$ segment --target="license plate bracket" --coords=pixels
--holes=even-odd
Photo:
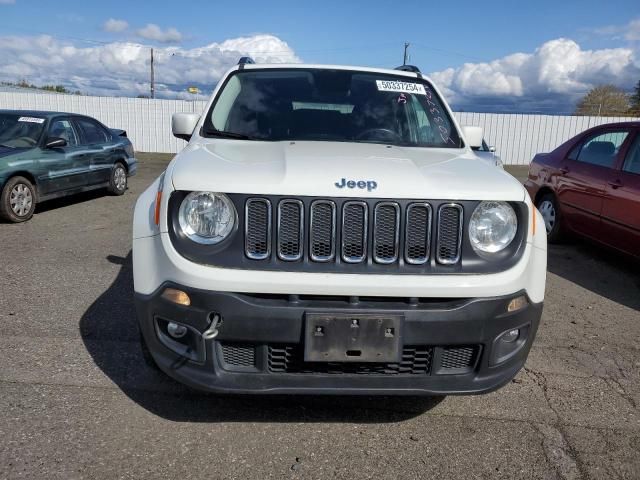
[[[403,316],[395,314],[359,314],[354,312],[349,314],[315,313],[306,313],[305,318],[305,339],[304,360],[310,362],[345,362],[390,363],[399,362],[401,358],[402,332]]]

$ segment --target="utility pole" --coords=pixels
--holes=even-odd
[[[152,99],[155,98],[155,90],[154,69],[154,50],[155,49],[151,48],[150,53],[150,96]]]
[[[404,50],[403,65],[406,65],[408,57],[408,47],[411,45],[407,42],[405,42],[404,45]]]

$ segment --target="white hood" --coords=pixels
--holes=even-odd
[[[507,173],[480,160],[468,150],[455,149],[412,148],[362,143],[294,141],[271,142],[216,139],[202,139],[189,144],[175,159],[172,174],[174,187],[178,190],[202,190],[219,192],[303,196],[469,200],[492,200],[521,201],[526,197],[522,185]],[[353,181],[354,188],[335,186],[342,183]],[[357,182],[368,182],[369,188],[359,188]]]

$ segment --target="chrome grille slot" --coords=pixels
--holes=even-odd
[[[289,261],[296,261],[302,259],[303,243],[303,226],[304,208],[301,201],[293,199],[281,200],[278,206],[277,248],[278,257],[282,260]]]
[[[311,260],[318,262],[327,262],[333,260],[335,256],[336,215],[336,205],[332,201],[322,200],[317,200],[312,203],[310,211],[310,223],[309,230],[310,234],[309,245]]]
[[[268,199],[260,198],[251,198],[246,201],[245,210],[245,253],[248,258],[255,260],[262,260],[270,257],[271,247],[271,204]]]
[[[390,264],[396,262],[398,258],[399,236],[400,208],[398,204],[393,202],[382,202],[375,205],[374,216],[373,251],[374,259],[377,263]]]
[[[429,257],[430,251],[432,209],[428,203],[412,203],[407,208],[406,216],[405,239],[405,259],[407,263],[414,265],[418,265],[426,263]]]
[[[437,261],[442,264],[456,264],[460,259],[463,219],[463,208],[460,204],[449,203],[440,206],[438,214]]]
[[[343,261],[347,263],[358,263],[362,262],[366,259],[367,247],[368,216],[367,203],[360,201],[348,201],[343,204],[341,253]]]

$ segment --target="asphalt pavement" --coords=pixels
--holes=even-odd
[[[142,360],[132,299],[131,220],[135,199],[165,167],[167,156],[141,155],[140,169],[123,198],[96,192],[42,204],[31,221],[20,225],[0,224],[0,479],[205,478],[377,478],[506,478],[582,479],[640,478],[640,268],[637,263],[580,242],[550,248],[547,293],[542,323],[525,369],[507,387],[487,395],[433,399],[358,397],[223,397],[193,392],[146,366]]]

